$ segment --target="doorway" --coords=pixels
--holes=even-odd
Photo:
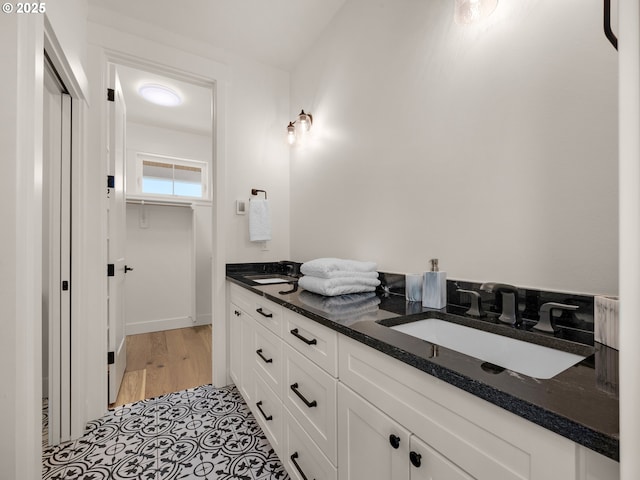
[[[213,98],[211,88],[168,75],[161,71],[128,63],[111,62],[108,69],[117,72],[125,113],[123,139],[124,168],[125,228],[118,235],[124,246],[123,270],[127,271],[122,306],[126,356],[123,380],[110,388],[109,405],[118,404],[118,391],[125,389],[121,398],[127,398],[127,391],[140,390],[140,377],[158,369],[173,370],[177,364],[188,370],[190,364],[178,353],[169,354],[154,368],[141,368],[139,360],[149,343],[158,343],[158,338],[193,337],[189,330],[211,333],[212,313],[212,214],[211,191],[213,164]],[[148,84],[154,87],[168,87],[178,95],[178,105],[155,104],[140,95]],[[108,347],[113,358],[121,345],[115,342]],[[116,239],[110,228],[109,243]],[[151,338],[146,341],[135,341],[145,335]],[[212,383],[210,372],[205,383]],[[109,329],[114,324],[110,314]],[[154,358],[146,360],[153,366]],[[209,364],[212,358],[209,346]]]

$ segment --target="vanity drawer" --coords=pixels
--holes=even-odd
[[[338,368],[337,363],[337,332],[326,327],[303,316],[286,309],[284,315],[284,322],[283,339],[299,352],[314,362],[331,375],[337,377]]]
[[[284,409],[284,452],[281,459],[290,477],[295,480],[337,480],[337,470],[308,435],[286,409]]]
[[[283,395],[284,403],[288,410],[334,465],[337,461],[337,380],[329,375],[313,363],[289,346],[284,345],[285,369],[284,377],[285,381]]]
[[[263,297],[254,294],[253,303],[253,308],[250,313],[256,321],[256,323],[263,325],[276,335],[281,337],[282,327],[282,306],[275,303]]]
[[[267,437],[276,454],[281,455],[283,447],[283,437],[282,433],[283,423],[283,408],[281,400],[278,397],[259,375],[254,375],[254,394],[251,409],[260,426]]]
[[[279,397],[282,397],[283,344],[282,340],[260,324],[256,322],[254,330],[253,355],[255,359],[255,370]]]

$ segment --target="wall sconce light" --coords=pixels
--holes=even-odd
[[[297,119],[289,123],[287,127],[287,137],[288,143],[292,145],[295,143],[297,135],[297,129],[299,129],[301,134],[303,134],[309,131],[311,127],[313,119],[312,115],[304,112],[302,109],[301,112],[298,116]],[[297,128],[296,127],[297,122]]]
[[[455,12],[454,17],[456,24],[463,25],[473,24],[478,22],[489,16],[497,7],[498,0],[455,0]]]

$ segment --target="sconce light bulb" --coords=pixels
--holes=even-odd
[[[305,113],[302,109],[301,112],[298,117],[298,121],[302,132],[307,132],[311,129],[312,119],[311,115]]]
[[[489,16],[497,7],[498,0],[456,0],[455,9],[455,22],[460,25],[467,25],[474,24]]]
[[[289,144],[292,145],[294,144],[296,140],[295,129],[293,122],[290,122],[287,128],[287,139]]]

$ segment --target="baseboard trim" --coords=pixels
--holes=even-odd
[[[127,335],[131,335],[155,332],[183,328],[211,323],[211,317],[208,315],[208,323],[206,320],[206,314],[201,316],[198,316],[197,321],[193,322],[192,317],[179,317],[175,318],[151,320],[139,322],[134,322],[127,324],[125,330]]]

